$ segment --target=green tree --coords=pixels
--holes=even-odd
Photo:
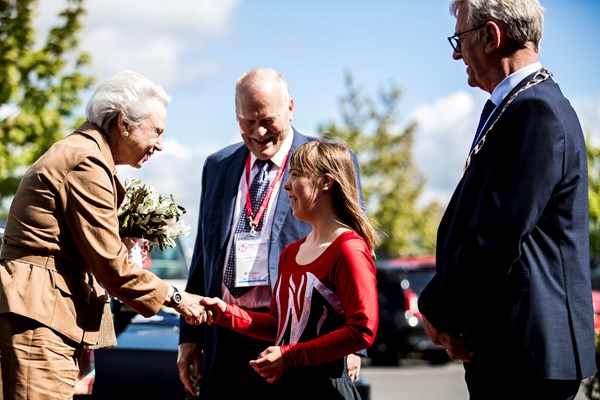
[[[3,200],[12,196],[18,186],[24,170],[77,123],[72,117],[73,110],[80,104],[79,94],[93,83],[93,79],[81,72],[90,62],[89,54],[77,51],[78,41],[76,34],[81,28],[80,18],[84,15],[83,0],[68,0],[57,24],[49,30],[44,42],[36,47],[36,33],[32,23],[38,1],[32,0],[0,0],[0,209]]]
[[[590,249],[590,260],[591,268],[597,270],[600,266],[600,148],[591,145],[591,139],[588,135],[587,145],[588,167],[589,221]],[[597,370],[594,376],[583,381],[583,389],[588,399],[595,400],[600,400],[600,332],[595,332],[596,344],[595,355]]]
[[[363,94],[355,87],[351,74],[346,74],[346,93],[340,100],[340,105],[342,121],[341,125],[334,123],[321,124],[318,128],[322,137],[330,139],[340,139],[356,152],[361,174],[361,181],[369,215],[379,228],[381,241],[377,249],[379,256],[391,256],[425,254],[434,252],[436,233],[443,207],[435,202],[425,205],[419,204],[425,183],[425,178],[416,166],[412,153],[416,123],[412,122],[402,129],[397,126],[398,107],[401,96],[401,90],[393,84],[387,89],[379,91],[377,101]]]
[[[592,259],[592,266],[600,265],[600,148],[592,146],[590,139],[587,142],[588,168],[589,192],[589,216],[590,252]]]

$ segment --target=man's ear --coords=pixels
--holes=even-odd
[[[489,21],[484,28],[483,32],[485,44],[485,48],[487,52],[496,51],[500,46],[503,39],[502,32],[498,24],[493,21]]]

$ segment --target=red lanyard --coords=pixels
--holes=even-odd
[[[278,169],[275,178],[269,187],[256,214],[253,219],[252,206],[250,196],[250,168],[251,156],[249,153],[247,160],[245,169],[246,175],[247,190],[246,199],[246,212],[251,228],[250,234],[254,235],[256,232],[255,228],[257,227],[266,209],[275,186],[281,179],[285,169],[285,165],[289,152],[288,152],[284,158],[281,165]]]

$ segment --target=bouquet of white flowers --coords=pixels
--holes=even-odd
[[[164,195],[155,192],[152,186],[143,183],[138,179],[128,179],[125,186],[126,192],[125,197],[118,210],[120,237],[139,238],[148,240],[150,246],[157,246],[162,250],[166,247],[176,247],[174,239],[189,233],[190,229],[180,218],[186,211],[184,207],[180,206],[172,194]]]

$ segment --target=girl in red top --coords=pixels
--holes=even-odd
[[[374,230],[360,205],[357,181],[350,151],[342,144],[326,141],[312,141],[302,145],[292,154],[290,162],[290,176],[284,186],[292,200],[292,210],[294,217],[312,224],[312,230],[306,237],[286,247],[279,258],[280,270],[269,312],[262,313],[245,310],[216,298],[203,298],[202,302],[209,312],[209,323],[215,323],[256,338],[273,341],[276,345],[266,348],[250,365],[269,382],[277,385],[281,390],[282,398],[295,398],[360,399],[360,395],[348,377],[345,356],[369,347],[374,341],[378,324],[378,301],[374,264],[372,260],[375,237]]]

